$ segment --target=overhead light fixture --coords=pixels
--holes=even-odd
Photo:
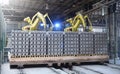
[[[3,5],[9,5],[9,0],[0,0],[0,4]]]
[[[42,23],[39,25],[44,26],[44,24]]]
[[[60,26],[59,22],[58,24],[57,22],[55,25],[56,28],[59,28]]]

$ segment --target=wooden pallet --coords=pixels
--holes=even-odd
[[[14,58],[10,58],[10,65],[16,65],[21,66],[25,65],[29,65],[33,64],[31,65],[36,64],[48,64],[50,66],[55,63],[61,64],[62,63],[77,62],[75,63],[80,62],[95,62],[100,61],[101,62],[108,61],[109,60],[109,56],[107,55],[95,55],[93,56],[65,56],[51,57],[26,57]]]

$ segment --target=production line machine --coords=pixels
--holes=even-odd
[[[32,20],[28,17],[23,20],[27,22],[28,22],[29,25],[23,27],[22,29],[23,31],[18,30],[14,31],[11,32],[11,44],[10,59],[9,59],[11,67],[13,65],[21,66],[33,64],[46,64],[51,65],[55,63],[60,64],[65,63],[91,62],[97,62],[95,61],[103,62],[108,61],[109,57],[108,55],[107,40],[107,33],[104,33],[92,32],[92,24],[89,19],[88,16],[83,16],[82,14],[78,13],[74,18],[66,20],[71,24],[71,27],[65,28],[64,31],[36,31],[39,22],[42,22],[44,26],[44,30],[46,27],[46,19],[44,18],[48,17],[48,18],[52,25],[51,24],[50,30],[52,30],[53,26],[53,24],[48,15],[49,14],[46,14],[44,15],[39,12],[33,16]],[[81,24],[83,27],[84,32],[78,32],[78,30],[77,30],[80,26]]]

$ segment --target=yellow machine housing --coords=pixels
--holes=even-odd
[[[28,30],[27,31],[37,30],[38,25],[41,21],[43,23],[44,27],[45,30],[46,28],[46,16],[52,25],[50,28],[52,31],[52,28],[53,24],[48,15],[48,14],[47,12],[44,16],[42,13],[38,12],[32,17],[32,21],[30,18],[31,17],[27,17],[23,20],[29,24],[30,25],[27,25],[23,27],[22,28],[23,32],[24,31]]]
[[[83,16],[83,15],[79,13],[73,18],[71,18],[67,20],[65,20],[71,24],[71,27],[65,28],[64,31],[75,31],[73,32],[78,31],[78,29],[80,26],[81,24],[83,27],[83,31],[92,31],[93,30],[91,21],[90,20],[87,15]]]

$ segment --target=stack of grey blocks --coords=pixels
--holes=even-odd
[[[47,42],[46,44],[46,31],[34,31],[30,32],[30,56],[39,56],[40,55],[41,56],[45,56],[47,51],[46,46]]]
[[[66,32],[64,36],[64,54],[67,55],[75,55],[79,54],[79,36],[78,32]]]
[[[94,47],[95,45],[95,54],[108,54],[107,43],[107,34],[105,33],[101,33],[97,32],[99,33],[95,33],[94,40],[95,40],[94,43],[95,41]]]
[[[48,55],[63,55],[63,32],[58,31],[54,32],[50,32],[52,31],[48,32]]]
[[[12,36],[11,41],[12,47],[11,48],[11,52],[13,56],[28,56],[29,54],[29,37],[28,32],[20,31],[12,31],[12,33],[11,38]]]
[[[30,32],[22,31],[12,31],[11,36],[11,51],[11,55],[16,56],[46,56],[55,56],[72,55],[80,55],[78,54],[85,55],[90,55],[94,54],[99,55],[104,55],[108,54],[107,43],[107,33],[103,33],[83,32],[71,32],[51,31],[45,32],[47,31],[34,31]]]
[[[93,33],[85,32],[83,32],[78,35],[80,35],[79,38],[80,39],[79,42],[80,50],[80,54],[90,55],[93,54]]]

